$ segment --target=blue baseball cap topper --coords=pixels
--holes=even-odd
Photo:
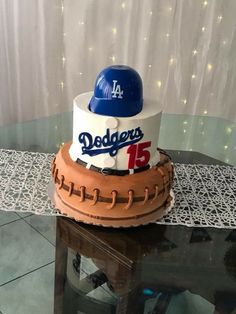
[[[110,66],[101,71],[96,80],[94,91],[94,94],[90,101],[89,105],[89,109],[93,112],[97,114],[118,117],[128,117],[133,116],[137,114],[142,110],[143,104],[143,94],[142,81],[140,75],[133,69],[127,66],[121,65],[113,65],[115,66]]]

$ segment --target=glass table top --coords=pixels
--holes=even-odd
[[[114,230],[86,225],[64,218],[57,218],[57,232],[55,268],[50,266],[54,261],[52,251],[45,257],[46,244],[37,236],[48,238],[48,232],[55,233],[52,225],[46,228],[44,224],[46,217],[41,217],[40,227],[33,224],[34,216],[14,218],[12,223],[7,222],[0,226],[1,239],[10,236],[17,244],[16,248],[6,249],[10,241],[0,241],[0,247],[3,253],[0,259],[0,268],[2,273],[9,273],[7,284],[0,280],[0,310],[1,314],[14,313],[43,313],[71,313],[157,313],[180,314],[236,313],[236,234],[234,230],[207,228],[191,228],[180,226],[165,226],[153,224],[136,228]],[[215,164],[224,163],[236,165],[236,124],[225,120],[206,117],[190,117],[178,115],[163,115],[160,135],[159,146],[169,151],[174,162]],[[18,124],[0,127],[0,148],[45,152],[56,152],[62,143],[72,139],[72,112]],[[22,307],[17,299],[23,293],[20,287],[12,289],[15,294],[10,303],[4,300],[11,299],[8,286],[24,277],[18,270],[27,264],[25,275],[32,271],[28,268],[29,260],[22,262],[19,256],[17,267],[9,267],[16,251],[25,255],[31,252],[35,265],[32,269],[40,269],[40,259],[48,267],[45,282],[51,281],[49,286],[44,286],[40,277],[31,284],[38,285],[37,290],[43,289],[44,293],[38,296],[29,287],[27,297],[32,300],[28,306]],[[24,239],[20,242],[18,238],[27,231],[29,226],[33,228],[28,234],[37,245],[44,248],[43,257],[38,248],[29,251]],[[51,250],[54,250],[54,242],[50,239]]]
[[[236,123],[223,119],[204,116],[193,116],[170,114],[163,114],[162,116],[158,146],[165,149],[192,151],[200,152],[207,155],[232,165],[236,165]],[[3,148],[47,152],[56,152],[59,148],[62,142],[66,142],[72,139],[72,111],[31,121],[10,125],[0,127],[0,147]]]

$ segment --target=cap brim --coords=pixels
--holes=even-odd
[[[143,104],[143,100],[139,101],[133,101],[125,102],[124,100],[118,99],[99,99],[93,96],[90,101],[89,104],[89,110],[97,114],[110,116],[119,117],[129,117],[137,115],[142,110]]]

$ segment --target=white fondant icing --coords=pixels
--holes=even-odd
[[[132,117],[110,117],[93,113],[88,108],[88,104],[94,92],[89,92],[77,96],[74,100],[73,123],[73,142],[70,148],[70,155],[74,162],[78,158],[97,167],[104,168],[104,160],[108,157],[116,157],[114,169],[122,170],[129,169],[128,165],[132,154],[134,166],[129,168],[136,168],[141,167],[136,164],[138,159],[138,164],[142,163],[146,158],[149,161],[145,164],[151,163],[156,164],[160,159],[159,155],[156,150],[158,141],[161,116],[161,110],[156,101],[144,100],[143,110],[138,114]],[[119,145],[124,146],[117,150],[117,154],[110,156],[112,150],[103,152],[94,156],[90,155],[99,150],[110,149],[114,143],[113,152]],[[107,126],[108,117],[112,121],[118,120],[116,129]],[[133,138],[136,142],[132,144],[137,146],[132,151],[127,152]],[[84,153],[82,150],[83,147],[87,149]],[[79,135],[83,134],[79,142]],[[112,138],[112,133],[117,140]],[[85,132],[90,136],[84,136]],[[142,133],[143,137],[141,138]]]

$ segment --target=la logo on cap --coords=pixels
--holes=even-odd
[[[112,98],[116,98],[123,99],[122,94],[123,96],[123,90],[121,90],[121,86],[117,84],[117,80],[113,80],[113,88],[111,94],[112,94]],[[118,94],[118,98],[117,96]]]

